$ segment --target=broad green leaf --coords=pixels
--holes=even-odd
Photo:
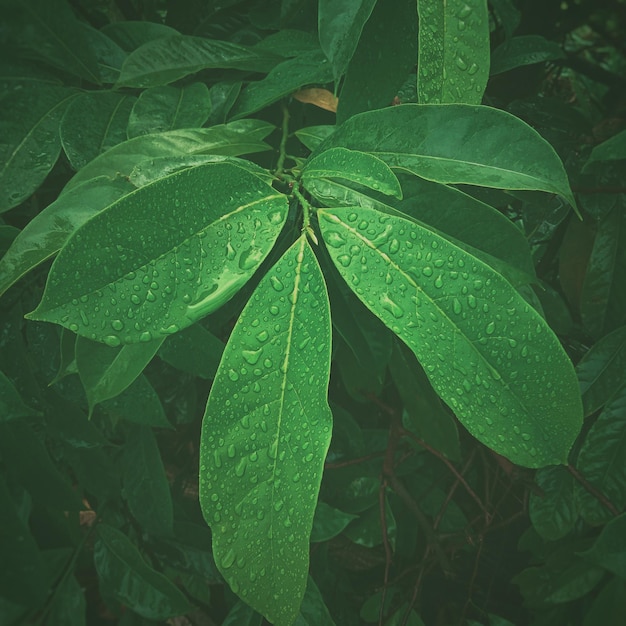
[[[305,147],[310,150],[314,150],[329,136],[334,132],[336,126],[330,125],[319,125],[317,126],[310,126],[295,131],[295,134]]]
[[[517,118],[503,111],[488,107],[459,104],[435,105],[419,105],[407,104],[355,115],[340,127],[319,147],[318,152],[334,147],[344,147],[374,154],[391,166],[409,171],[425,179],[448,184],[467,184],[506,189],[540,190],[558,194],[575,206],[565,170],[554,149],[533,129]]]
[[[578,513],[574,497],[574,479],[565,467],[558,466],[540,469],[535,475],[535,483],[539,488],[541,492],[532,491],[530,497],[529,513],[534,529],[546,540],[555,541],[564,537],[572,530],[578,518]]]
[[[123,64],[127,56],[126,52],[116,43],[105,34],[95,28],[84,22],[80,22],[80,26],[84,32],[89,47],[96,60],[101,83],[112,84],[116,82],[118,78]]]
[[[329,149],[308,160],[302,172],[302,180],[306,187],[308,180],[320,178],[341,178],[367,187],[384,194],[402,198],[402,191],[399,180],[385,162],[378,158],[369,154],[339,147]]]
[[[128,123],[128,138],[131,139],[136,136],[178,129],[200,127],[207,121],[211,108],[208,87],[203,83],[196,82],[182,87],[163,86],[150,88],[142,92],[133,106]]]
[[[134,189],[130,183],[123,179],[107,180],[103,176],[88,181],[58,198],[30,221],[15,239],[7,252],[0,260],[0,295],[24,275],[58,252],[72,233],[86,222],[92,216]]]
[[[580,555],[592,563],[601,567],[615,574],[626,581],[626,514],[622,514],[607,523],[591,548]]]
[[[152,429],[146,426],[133,428],[130,432],[124,448],[124,455],[123,494],[132,514],[146,532],[157,535],[171,535],[173,531],[173,505],[168,482],[158,446]]]
[[[150,41],[130,53],[123,66],[117,86],[136,87],[148,87],[166,85],[191,74],[207,69],[233,69],[268,72],[281,58],[265,51],[228,42],[184,35],[175,35]]]
[[[25,417],[38,416],[40,411],[33,409],[25,404],[12,382],[8,379],[4,373],[0,371],[0,423],[9,421]]]
[[[586,435],[577,460],[576,467],[585,479],[612,502],[618,510],[623,510],[626,505],[626,387],[622,387],[607,404]],[[593,495],[584,489],[581,485],[577,485],[576,494],[579,505],[581,517],[590,524],[600,524],[605,523],[612,518],[612,513]]]
[[[100,75],[96,58],[90,47],[84,30],[65,0],[7,0],[3,12],[10,17],[10,31],[19,46],[27,46],[30,54],[47,64],[96,84],[100,84]]]
[[[332,74],[330,65],[319,50],[312,52],[306,53],[295,58],[284,61],[279,64],[262,80],[249,83],[243,90],[228,118],[237,119],[245,117],[292,93],[302,86],[315,83],[325,83],[332,79]]]
[[[255,49],[261,49],[286,58],[296,57],[306,52],[311,52],[319,49],[319,44],[317,38],[311,33],[303,30],[287,29],[283,29],[279,31],[271,34],[255,45]]]
[[[137,137],[117,145],[95,159],[76,174],[65,187],[62,194],[90,179],[105,175],[113,179],[122,176],[130,176],[133,169],[143,162],[156,158],[209,154],[235,156],[269,149],[268,145],[261,140],[274,130],[274,126],[266,122],[255,120],[242,120],[209,128],[176,130]]]
[[[577,382],[572,365],[557,339],[543,320],[503,278],[486,265],[436,234],[408,220],[366,208],[350,209],[318,209],[323,237],[333,260],[343,277],[363,303],[410,347],[424,368],[434,388],[472,434],[488,446],[518,464],[533,467],[567,462],[567,454],[582,425],[582,410]]]
[[[576,366],[576,370],[578,377],[586,417],[604,406],[618,392],[626,386],[626,325],[605,336],[590,349]]]
[[[114,41],[125,51],[130,52],[151,41],[181,34],[173,28],[160,23],[148,21],[137,21],[129,20],[127,21],[117,21],[106,24],[102,27],[101,31]]]
[[[12,602],[33,608],[41,606],[45,601],[48,594],[50,582],[46,574],[42,557],[37,545],[25,521],[20,517],[10,492],[2,474],[0,474],[0,553],[2,557],[2,567],[0,567],[0,596]]]
[[[113,348],[126,343],[145,342],[177,332],[218,308],[233,296],[253,274],[271,249],[285,222],[288,205],[286,197],[249,172],[229,163],[212,163],[199,167],[180,171],[128,194],[92,218],[70,237],[53,264],[41,303],[28,318],[57,323],[87,338],[102,341]],[[129,220],[139,226],[129,229]]]
[[[497,21],[504,31],[506,38],[510,38],[518,27],[521,19],[521,14],[515,4],[515,0],[490,0]]]
[[[0,213],[15,207],[31,195],[42,183],[56,162],[61,150],[61,143],[59,137],[59,125],[65,109],[76,94],[74,90],[46,83],[33,83],[16,88],[3,97],[0,113],[0,182]]]
[[[620,326],[626,324],[626,291],[623,286],[623,278],[626,272],[626,212],[623,206],[615,206],[606,217],[599,222],[596,233],[584,280],[581,297],[581,314],[584,325],[593,337],[598,338]]]
[[[337,82],[344,73],[355,51],[364,26],[371,14],[377,0],[319,0],[318,9],[318,29],[320,45],[326,56],[332,65],[335,82]]]
[[[378,0],[370,18],[365,25],[357,47],[348,67],[341,89],[337,112],[337,122],[342,123],[357,113],[387,106],[391,104],[409,74],[414,71],[417,60],[417,8],[414,0]]]
[[[300,613],[293,626],[335,626],[335,623],[330,615],[329,611],[319,590],[312,577],[309,575],[305,593],[300,609]]]
[[[489,14],[486,0],[449,0],[445,3],[438,0],[419,0],[417,4],[419,19],[418,54],[418,98],[421,103],[457,103],[480,104],[489,76],[490,51],[489,30]]]
[[[527,35],[515,37],[504,42],[493,51],[491,58],[491,75],[499,74],[515,68],[547,61],[564,58],[564,53],[559,45],[538,35]]]
[[[325,502],[319,501],[315,510],[310,540],[312,543],[328,541],[341,533],[351,521],[355,520],[358,516],[346,513],[327,504]]]
[[[327,384],[329,379],[331,328],[328,302],[322,272],[303,234],[288,250],[261,281],[239,318],[227,345],[209,397],[203,423],[200,460],[200,500],[204,515],[213,532],[213,552],[219,569],[233,590],[277,626],[291,626],[298,613],[306,585],[309,554],[309,541],[325,457],[331,438],[332,416],[327,403]]]
[[[626,159],[626,130],[623,130],[604,142],[594,147],[588,160],[583,169],[585,170],[590,167],[593,163]]]
[[[165,620],[171,617],[185,614],[189,609],[189,605],[184,595],[171,581],[148,565],[133,543],[121,532],[108,524],[100,523],[97,528],[97,538],[94,548],[94,563],[104,590],[136,613],[148,619]]]
[[[221,81],[211,86],[209,90],[209,95],[211,103],[211,113],[209,117],[208,126],[225,123],[227,118],[239,95],[243,84],[241,81]]]
[[[130,113],[135,99],[131,96],[108,91],[101,91],[81,94],[73,100],[67,108],[61,121],[60,130],[61,143],[70,163],[75,170],[79,170],[96,157],[110,148],[127,140],[126,130]]]
[[[90,412],[90,415],[95,405],[119,395],[138,377],[156,353],[165,338],[160,338],[149,342],[127,345],[115,348],[78,336],[75,348],[77,370],[86,393]]]

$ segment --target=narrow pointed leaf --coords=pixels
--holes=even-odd
[[[203,422],[200,468],[200,500],[204,515],[213,532],[213,552],[219,569],[233,590],[277,626],[291,626],[298,612],[306,586],[309,555],[309,541],[325,457],[331,438],[332,417],[326,398],[329,375],[331,330],[328,300],[321,270],[305,237],[301,236],[262,280],[241,315],[229,340],[212,388]]]
[[[369,209],[319,209],[320,227],[332,258],[347,283],[366,305],[375,314],[410,347],[424,368],[434,388],[472,434],[491,448],[518,464],[533,467],[566,462],[568,452],[581,426],[582,408],[573,366],[554,335],[542,319],[503,278],[483,263],[434,233],[410,221]]]
[[[344,147],[374,154],[391,166],[407,170],[425,179],[448,184],[468,184],[505,189],[538,190],[559,194],[573,206],[575,205],[564,168],[554,149],[533,129],[517,118],[503,111],[488,107],[463,104],[431,105],[406,105],[358,114],[340,126],[318,149],[318,153],[332,147]]]
[[[417,4],[419,16],[418,59],[418,98],[421,103],[446,103],[455,102],[473,104],[480,104],[489,76],[490,47],[489,30],[489,14],[486,0],[449,0],[445,3],[438,0],[420,0]]]
[[[302,180],[305,185],[309,179],[324,178],[341,178],[371,188],[384,194],[402,198],[402,191],[399,180],[386,163],[373,155],[343,148],[331,148],[307,161],[302,173]]]
[[[271,249],[286,220],[288,204],[286,197],[252,174],[229,163],[212,163],[199,167],[181,171],[147,185],[124,197],[90,220],[71,236],[52,266],[42,301],[29,318],[58,323],[78,334],[116,347],[124,343],[146,342],[178,331],[220,307],[246,283]],[[129,229],[129,220],[138,226]]]

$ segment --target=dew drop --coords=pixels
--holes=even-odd
[[[235,560],[235,554],[233,550],[229,549],[222,559],[221,562],[223,568],[225,569],[229,569],[234,564]]]
[[[328,231],[325,238],[330,247],[338,248],[342,247],[347,243],[343,235],[336,231]]]
[[[113,329],[117,331],[121,331],[124,327],[124,323],[120,320],[116,319],[111,322],[111,325]]]
[[[491,335],[495,332],[495,323],[492,321],[488,323],[485,330],[486,334]]]
[[[245,361],[251,365],[255,365],[258,361],[264,349],[260,348],[256,350],[243,350],[242,355]]]
[[[434,286],[439,289],[443,286],[443,282],[442,277],[441,275],[438,275],[434,282]]]
[[[234,369],[230,369],[228,372],[228,376],[231,381],[235,382],[239,379],[239,375]]]
[[[277,276],[271,276],[270,278],[270,282],[275,291],[279,292],[283,290],[284,289],[284,285],[281,281]]]
[[[385,293],[380,296],[380,302],[382,307],[393,315],[397,319],[401,318],[404,314],[404,310],[393,300]]]
[[[110,347],[118,347],[121,345],[121,341],[119,337],[113,335],[109,335],[109,336],[104,337],[104,343]]]

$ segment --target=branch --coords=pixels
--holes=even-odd
[[[569,464],[566,467],[570,473],[581,485],[616,517],[620,515],[620,513],[616,506],[601,492],[598,490],[581,475],[576,468]]]

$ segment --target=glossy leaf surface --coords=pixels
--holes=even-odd
[[[272,247],[286,219],[287,200],[259,178],[229,163],[214,163],[174,173],[124,197],[90,220],[70,238],[53,264],[42,301],[30,318],[58,323],[88,338],[104,342],[113,348],[125,343],[146,342],[176,332],[220,307],[250,278]],[[128,219],[138,224],[136,228],[128,229]]]
[[[559,194],[574,206],[574,202],[563,165],[552,147],[535,131],[519,119],[503,111],[487,107],[459,104],[437,105],[414,105],[408,104],[360,114],[350,119],[340,127],[318,148],[319,152],[332,147],[344,147],[374,154],[391,166],[407,170],[425,179],[448,184],[464,183],[496,188],[538,190]]]
[[[424,368],[434,388],[473,435],[490,447],[519,464],[533,467],[566,462],[569,449],[580,428],[582,413],[577,383],[571,363],[555,337],[542,319],[503,278],[481,262],[435,234],[405,219],[362,208],[357,211],[349,209],[319,209],[320,227],[332,258],[343,277],[364,304],[410,347]]]
[[[272,622],[280,626],[290,626],[296,617],[306,586],[309,552],[309,540],[325,456],[330,442],[332,418],[325,394],[329,377],[331,327],[326,289],[318,263],[305,237],[301,236],[262,280],[238,320],[229,340],[212,388],[203,422],[200,469],[200,500],[204,515],[213,532],[213,552],[219,569],[233,590]]]
[[[489,75],[490,48],[489,35],[489,16],[486,0],[450,0],[443,2],[436,0],[419,0],[417,4],[419,16],[418,61],[418,97],[420,103],[449,103],[454,102],[480,105]]]

